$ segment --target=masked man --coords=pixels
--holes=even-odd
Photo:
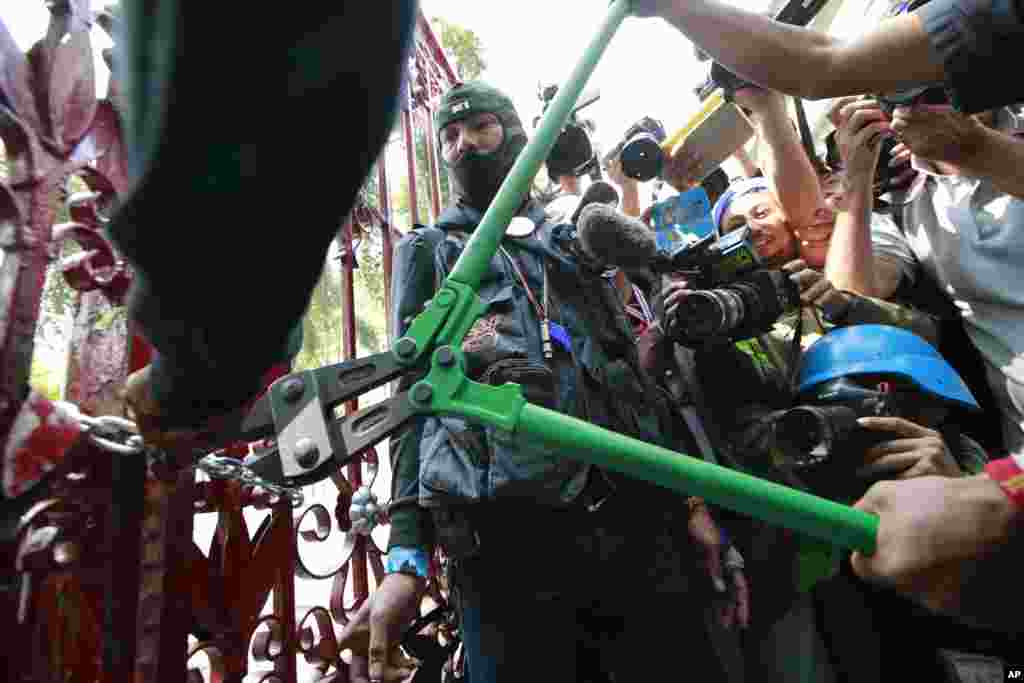
[[[601,653],[603,670],[630,678],[651,678],[666,668],[659,654],[686,642],[690,666],[708,680],[723,678],[701,615],[712,594],[706,577],[693,571],[695,564],[708,563],[717,588],[736,599],[720,613],[724,623],[747,620],[745,584],[739,570],[727,572],[735,590],[726,592],[721,568],[718,530],[704,506],[673,493],[577,462],[572,456],[460,418],[419,417],[391,443],[394,484],[387,577],[372,598],[369,680],[384,680],[398,632],[418,605],[431,550],[439,544],[452,561],[451,587],[460,611],[468,667],[474,681],[523,680],[540,672],[546,680],[577,680],[576,642],[582,639],[613,636]],[[638,363],[635,339],[614,285],[577,259],[573,225],[549,225],[540,206],[527,197],[512,220],[477,294],[487,308],[461,344],[469,378],[487,384],[518,383],[532,402],[656,444],[697,452],[691,435],[668,417],[666,400]],[[394,335],[400,338],[453,266],[527,140],[510,98],[488,84],[472,82],[456,86],[442,98],[435,123],[441,152],[449,167],[455,200],[433,227],[413,230],[397,246],[392,293]]]

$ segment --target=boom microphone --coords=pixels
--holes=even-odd
[[[587,189],[582,196],[577,207],[573,213],[570,222],[576,224],[583,210],[588,206],[595,203],[605,204],[614,207],[618,205],[619,199],[619,195],[614,186],[607,182],[603,181],[594,181]]]
[[[657,267],[661,261],[666,261],[668,257],[658,251],[654,232],[640,220],[624,215],[613,207],[594,202],[582,211],[576,224],[578,237],[583,250],[591,257],[607,265],[625,268],[636,268]]]

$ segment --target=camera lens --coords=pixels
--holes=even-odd
[[[800,460],[800,455],[812,457],[819,460],[833,455],[837,448],[848,446],[852,436],[860,429],[856,422],[858,414],[852,408],[845,406],[799,406],[785,412],[775,423],[776,438],[780,446],[796,460]]]
[[[632,137],[623,147],[621,153],[621,160],[623,172],[626,176],[644,182],[654,179],[660,172],[662,163],[662,151],[656,138],[650,133],[642,132]]]
[[[703,290],[692,292],[685,300],[677,313],[679,324],[686,332],[686,336],[695,339],[704,339],[723,335],[733,329],[744,319],[745,305],[742,297],[735,289],[719,289]]]
[[[777,440],[793,451],[804,454],[811,454],[823,448],[828,449],[825,443],[830,430],[826,415],[820,410],[810,406],[794,408],[784,413],[776,422],[775,429]]]

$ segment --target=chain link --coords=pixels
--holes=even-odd
[[[94,417],[82,413],[76,404],[64,401],[59,401],[54,404],[73,419],[79,423],[79,427],[91,442],[106,450],[125,455],[141,454],[146,449],[136,424],[130,420],[117,416],[106,416]]]
[[[89,440],[104,450],[125,455],[144,454],[147,450],[137,426],[133,421],[117,416],[106,416],[94,417],[83,414],[75,403],[60,401],[55,404],[70,417],[77,421]],[[300,507],[304,502],[304,496],[300,489],[278,485],[261,477],[236,458],[212,453],[201,458],[191,469],[201,471],[213,479],[238,481],[245,486],[257,487],[267,491],[273,495],[288,498],[294,507]]]
[[[264,479],[237,459],[227,456],[222,456],[215,453],[204,456],[193,467],[203,472],[213,479],[232,480],[241,482],[245,486],[260,487],[275,496],[282,496],[288,498],[294,507],[300,507],[304,502],[304,496],[301,490],[297,488],[278,485]]]

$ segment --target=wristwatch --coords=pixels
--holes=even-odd
[[[393,546],[387,553],[385,564],[386,574],[399,573],[426,579],[429,574],[429,557],[426,551],[420,548],[400,546]]]

